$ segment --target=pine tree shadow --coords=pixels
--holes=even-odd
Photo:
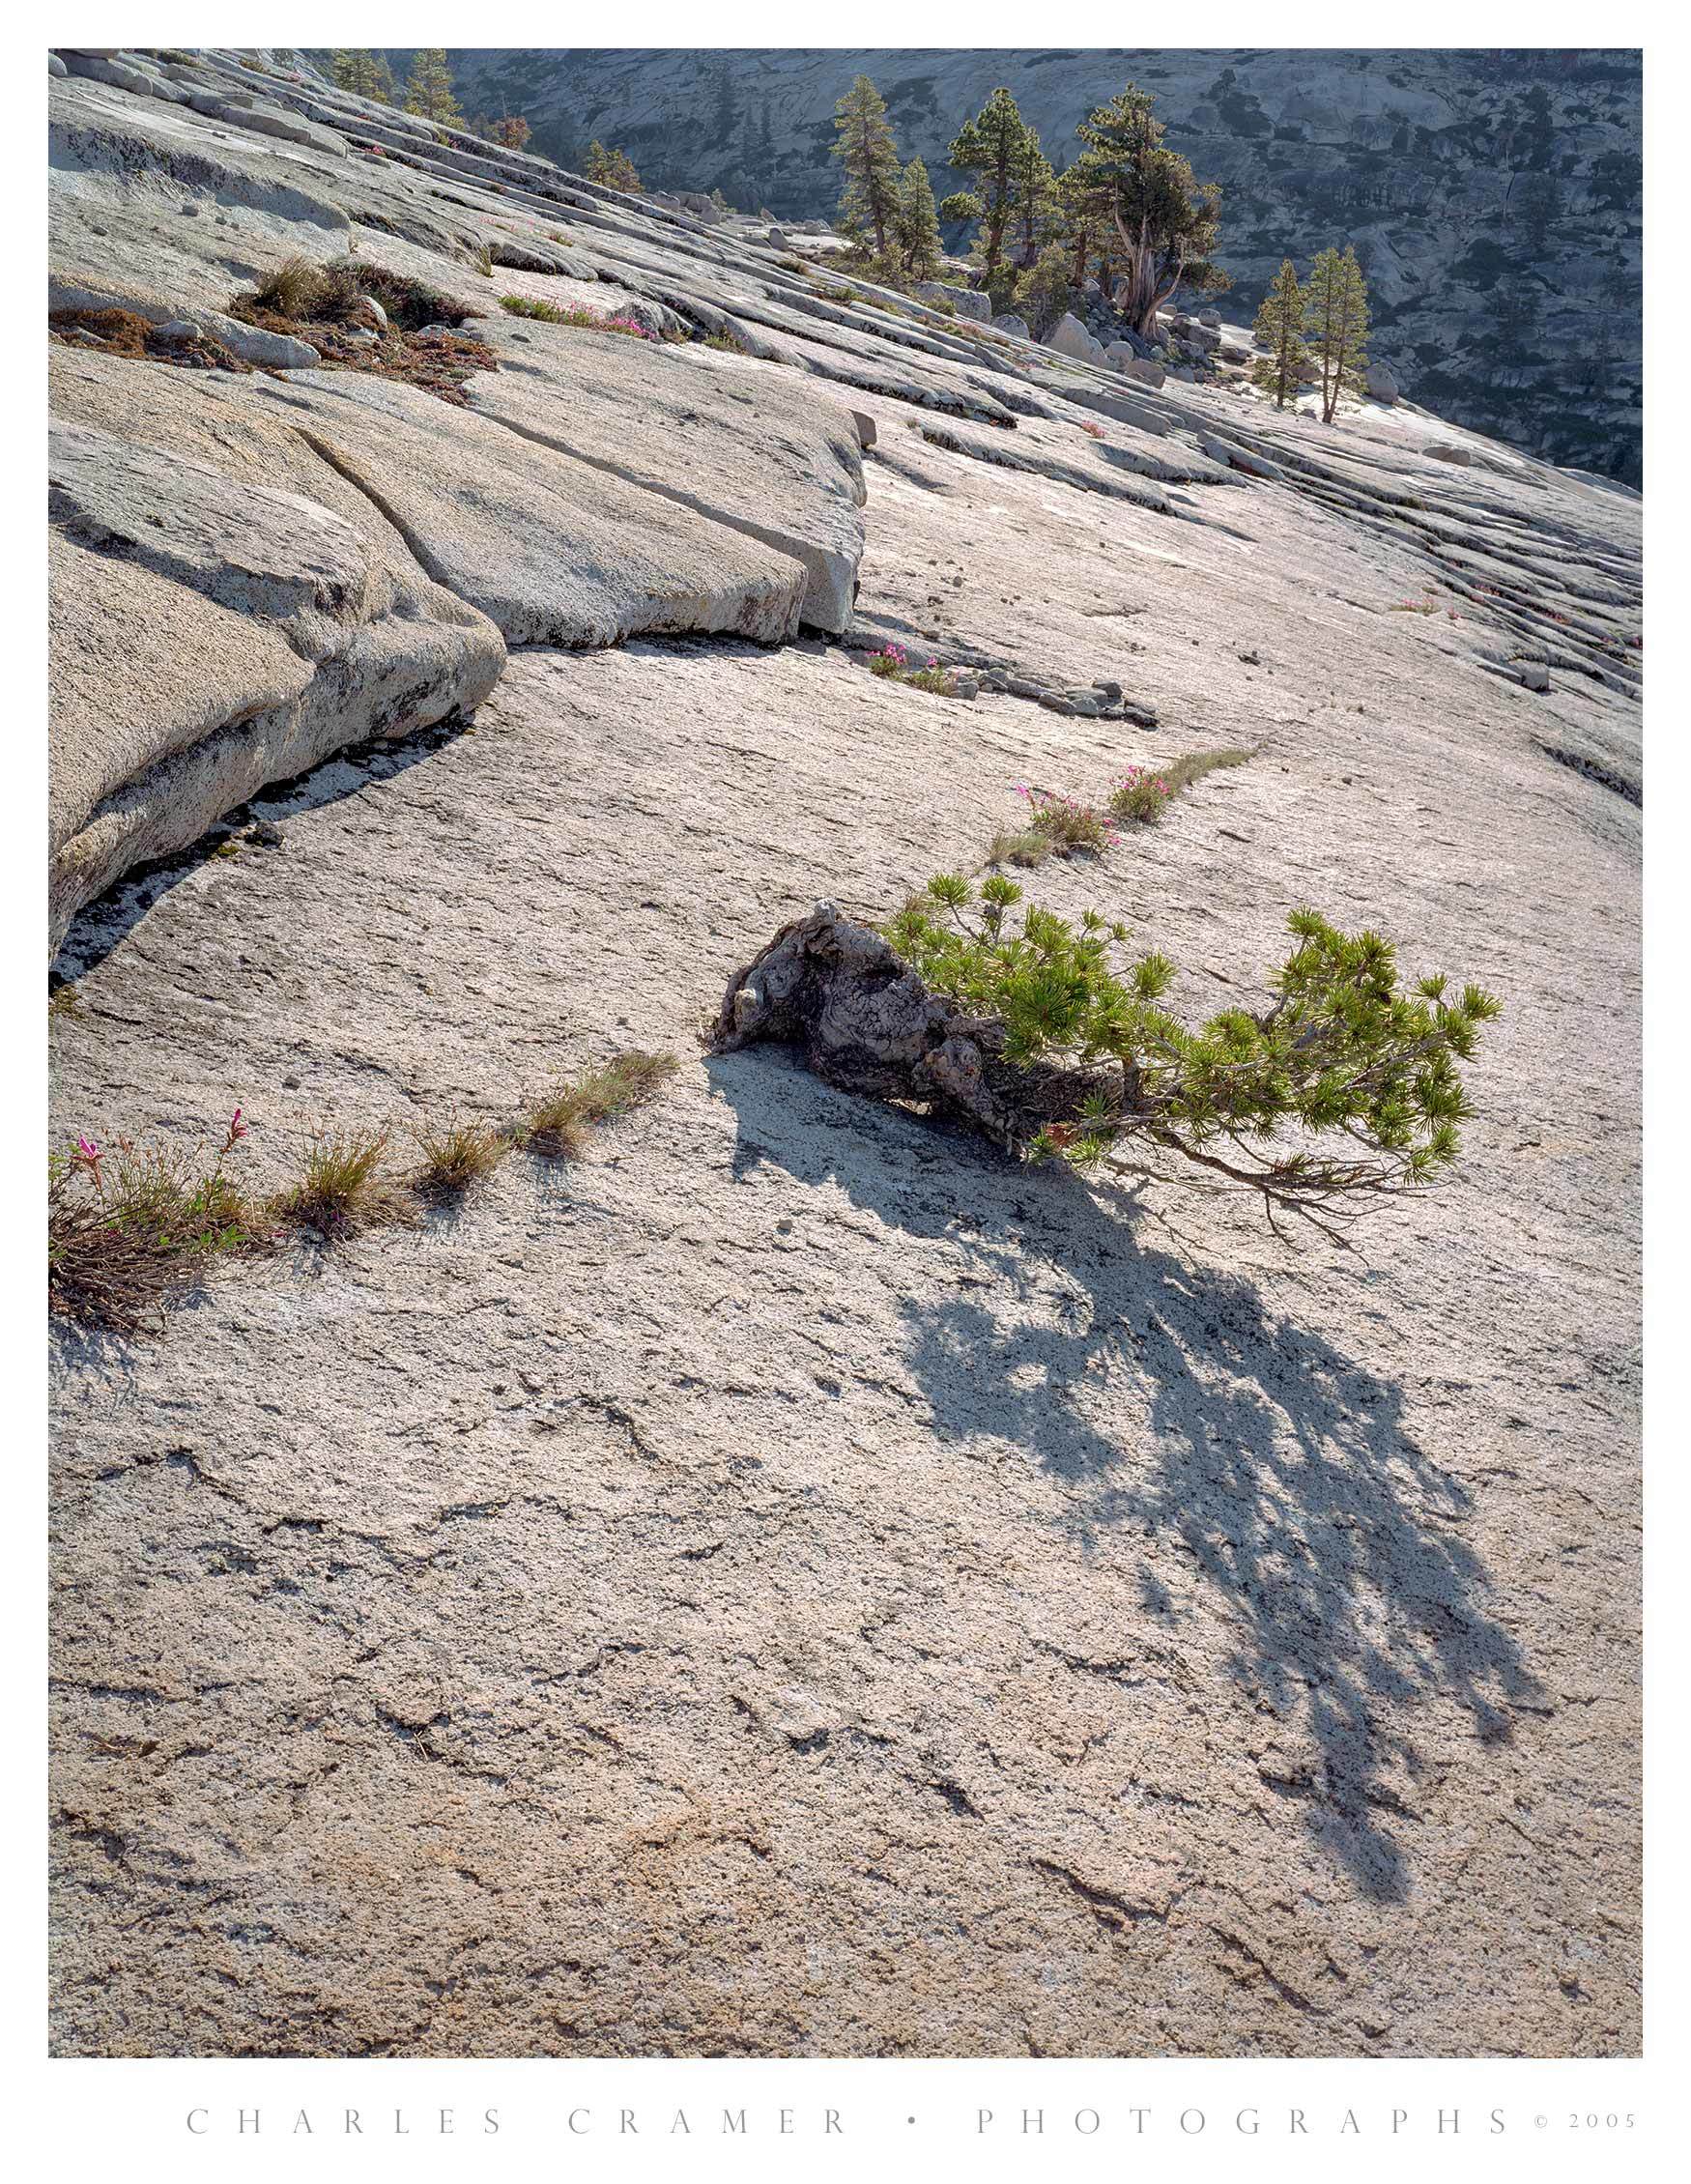
[[[1153,1226],[1126,1193],[1095,1193],[1068,1175],[1019,1167],[967,1135],[829,1090],[778,1051],[711,1061],[712,1080],[737,1115],[736,1174],[772,1163],[806,1185],[833,1184],[883,1221],[963,1251],[963,1280],[900,1301],[906,1359],[942,1442],[1009,1442],[1064,1484],[1072,1530],[1084,1545],[1125,1526],[1180,1544],[1242,1634],[1228,1670],[1247,1688],[1307,1728],[1319,1757],[1299,1779],[1275,1785],[1301,1808],[1305,1825],[1369,1898],[1398,1900],[1411,1886],[1405,1809],[1393,1784],[1420,1769],[1410,1733],[1418,1710],[1436,1701],[1461,1709],[1481,1743],[1509,1739],[1514,1710],[1538,1694],[1516,1641],[1496,1614],[1496,1584],[1463,1535],[1473,1498],[1407,1430],[1403,1391],[1318,1333],[1272,1310],[1252,1281],[1148,1242]],[[1123,1432],[1095,1393],[1101,1373],[1132,1374],[1145,1405]],[[1165,1623],[1178,1612],[1167,1588],[1147,1564],[1138,1577],[1145,1617]]]

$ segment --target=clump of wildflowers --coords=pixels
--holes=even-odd
[[[1109,800],[1109,810],[1119,819],[1153,823],[1160,819],[1172,793],[1167,777],[1143,767],[1130,766],[1112,790]]]
[[[269,1242],[268,1227],[224,1170],[224,1161],[249,1131],[239,1106],[207,1167],[196,1155],[138,1144],[122,1135],[103,1147],[84,1133],[76,1134],[70,1149],[49,1159],[48,1218],[48,1286],[51,1308],[75,1322],[134,1334],[152,1311],[193,1289],[211,1259]]]
[[[1092,807],[1058,792],[1017,784],[1015,790],[1028,805],[1030,830],[1045,839],[1052,852],[1065,857],[1079,853],[1098,855],[1119,844],[1120,836],[1104,816]]]
[[[1219,748],[1186,754],[1157,771],[1131,766],[1111,793],[1108,807],[1115,818],[1156,823],[1175,798],[1212,771],[1243,765],[1253,755],[1248,749]]]
[[[882,677],[897,680],[940,696],[956,696],[956,679],[951,671],[931,656],[922,667],[911,668],[907,654],[903,647],[889,642],[886,646],[867,656],[871,672]]]

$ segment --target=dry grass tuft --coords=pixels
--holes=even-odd
[[[578,1158],[584,1149],[588,1132],[650,1101],[680,1065],[674,1053],[625,1052],[547,1095],[529,1112],[521,1139],[531,1150],[553,1158]]]
[[[323,281],[322,269],[313,261],[301,255],[295,255],[288,258],[253,291],[251,300],[255,305],[293,320],[301,320],[314,313]]]
[[[1053,853],[1054,846],[1049,836],[1031,827],[1022,829],[1000,829],[994,836],[987,853],[987,863],[993,866],[1009,864],[1023,868],[1037,868]]]
[[[398,1192],[381,1170],[388,1140],[387,1133],[354,1130],[334,1133],[326,1129],[315,1132],[302,1164],[300,1181],[273,1199],[271,1210],[277,1218],[332,1237],[373,1220],[404,1220],[406,1210]]]
[[[458,1199],[494,1170],[509,1149],[510,1139],[488,1125],[463,1122],[451,1114],[440,1127],[416,1132],[416,1140],[424,1159],[412,1184],[419,1196],[437,1200]]]
[[[673,1053],[627,1051],[552,1092],[519,1122],[502,1129],[447,1115],[438,1126],[416,1133],[423,1164],[407,1178],[387,1172],[387,1132],[319,1129],[313,1135],[296,1182],[262,1207],[249,1203],[222,1168],[248,1130],[238,1107],[214,1157],[185,1155],[117,1139],[104,1149],[83,1136],[49,1161],[48,1292],[51,1310],[72,1321],[130,1336],[195,1289],[212,1258],[272,1247],[285,1226],[309,1230],[330,1242],[367,1226],[416,1226],[424,1203],[460,1196],[490,1174],[515,1144],[559,1159],[579,1157],[591,1132],[651,1100],[680,1066]]]
[[[1212,771],[1232,768],[1247,762],[1255,755],[1249,748],[1224,747],[1200,751],[1183,756],[1161,770],[1161,777],[1167,782],[1171,793],[1180,793]]]
[[[233,299],[231,314],[263,323],[272,319],[288,323],[277,330],[341,326],[361,319],[366,299],[380,302],[392,329],[413,331],[426,325],[458,326],[478,314],[416,278],[349,255],[321,265],[299,254],[287,260],[255,290]]]

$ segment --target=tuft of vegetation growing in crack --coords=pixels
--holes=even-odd
[[[50,1156],[48,1173],[48,1300],[51,1310],[77,1325],[104,1328],[129,1336],[198,1287],[211,1261],[260,1249],[272,1239],[264,1211],[251,1207],[224,1165],[248,1128],[237,1107],[219,1147],[186,1153],[119,1137],[105,1147],[80,1134],[68,1151]]]
[[[464,406],[463,385],[475,371],[501,368],[492,349],[460,328],[482,315],[421,281],[352,256],[322,265],[301,255],[286,260],[254,290],[232,298],[228,315],[266,330],[307,341],[320,353],[321,368],[357,370],[416,385],[457,406]]]
[[[1460,1124],[1471,1112],[1459,1075],[1501,1002],[1474,984],[1453,995],[1443,973],[1400,984],[1393,945],[1371,930],[1346,935],[1310,907],[1295,910],[1286,922],[1296,946],[1274,977],[1275,1002],[1259,1015],[1234,1007],[1189,1030],[1163,1005],[1176,966],[1155,950],[1126,963],[1112,959],[1128,929],[1090,910],[1075,923],[1023,902],[1019,885],[997,875],[976,891],[961,875],[940,874],[883,928],[888,942],[931,990],[992,1030],[989,1040],[1028,1118],[1024,1149],[1031,1157],[1157,1175],[1123,1153],[1170,1154],[1214,1177],[1260,1193],[1269,1215],[1298,1213],[1336,1238],[1333,1224],[1367,1203],[1429,1182],[1457,1159]],[[1338,1153],[1275,1143],[1285,1135],[1346,1140]]]
[[[495,1170],[512,1145],[510,1137],[487,1124],[464,1121],[451,1111],[441,1123],[422,1127],[415,1133],[422,1162],[413,1180],[413,1188],[419,1196],[437,1203],[458,1200]]]
[[[655,342],[663,340],[663,336],[624,314],[599,312],[581,304],[560,305],[542,299],[512,295],[501,298],[502,306],[507,313],[547,323],[619,334]]]
[[[1025,829],[1003,832],[995,838],[989,863],[1006,861],[1036,865],[1051,855],[1069,857],[1078,854],[1101,855],[1119,842],[1119,836],[1107,818],[1093,807],[1051,790],[1017,784],[1016,792],[1028,802],[1028,823]],[[1024,846],[1018,855],[1010,852],[1029,835],[1038,848],[1030,854]],[[1006,855],[994,854],[1004,844]]]
[[[518,1144],[548,1157],[579,1158],[595,1131],[654,1099],[679,1066],[674,1054],[623,1052],[548,1094],[529,1114],[503,1127],[464,1121],[453,1111],[415,1133],[422,1163],[406,1177],[387,1167],[389,1133],[358,1128],[314,1131],[294,1182],[267,1202],[250,1200],[225,1171],[229,1157],[250,1129],[239,1107],[215,1150],[185,1153],[118,1136],[105,1148],[82,1134],[48,1163],[48,1294],[50,1310],[74,1324],[128,1336],[162,1328],[164,1309],[193,1294],[214,1260],[274,1248],[289,1228],[307,1230],[328,1244],[371,1226],[415,1226],[426,1208],[461,1198],[487,1178]]]
[[[358,323],[366,315],[363,308],[373,299],[391,325],[411,332],[429,325],[458,326],[479,314],[422,281],[350,255],[322,264],[297,254],[287,260],[251,292],[234,299],[230,313],[263,324],[262,313],[270,313],[295,323],[335,324]]]
[[[1009,864],[1025,869],[1037,868],[1056,851],[1049,836],[1030,826],[1018,829],[1001,828],[994,836],[987,853],[986,863],[992,867]]]
[[[1254,754],[1242,748],[1219,748],[1187,754],[1160,769],[1130,767],[1112,790],[1103,810],[1042,787],[1016,784],[1016,792],[1029,807],[1024,827],[1000,829],[993,837],[985,861],[988,866],[1037,867],[1052,856],[1100,855],[1121,844],[1120,828],[1131,823],[1156,823],[1179,795],[1211,772],[1246,763]]]
[[[575,1159],[584,1151],[590,1130],[618,1118],[653,1099],[680,1065],[674,1053],[632,1050],[615,1057],[609,1062],[549,1091],[531,1108],[521,1131],[522,1142],[530,1150],[552,1159]]]
[[[299,1180],[272,1202],[276,1217],[330,1237],[344,1235],[376,1220],[403,1219],[408,1211],[396,1187],[382,1169],[389,1138],[387,1132],[353,1128],[343,1131],[320,1130],[312,1135]]]
[[[869,654],[867,663],[871,672],[880,677],[897,681],[940,696],[956,696],[956,678],[951,672],[931,657],[923,667],[912,668],[904,649],[890,643],[883,647]]]
[[[1161,769],[1130,767],[1111,791],[1108,809],[1116,820],[1155,823],[1173,800],[1210,773],[1247,763],[1254,754],[1248,749],[1225,747],[1188,753]]]
[[[249,375],[254,368],[203,330],[171,334],[131,311],[115,308],[74,308],[52,311],[48,315],[49,335],[71,346],[96,349],[126,359],[145,359],[186,368],[221,370]]]

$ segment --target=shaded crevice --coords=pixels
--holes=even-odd
[[[1549,759],[1612,791],[1633,806],[1642,808],[1642,787],[1594,759],[1534,737],[1534,746]]]

